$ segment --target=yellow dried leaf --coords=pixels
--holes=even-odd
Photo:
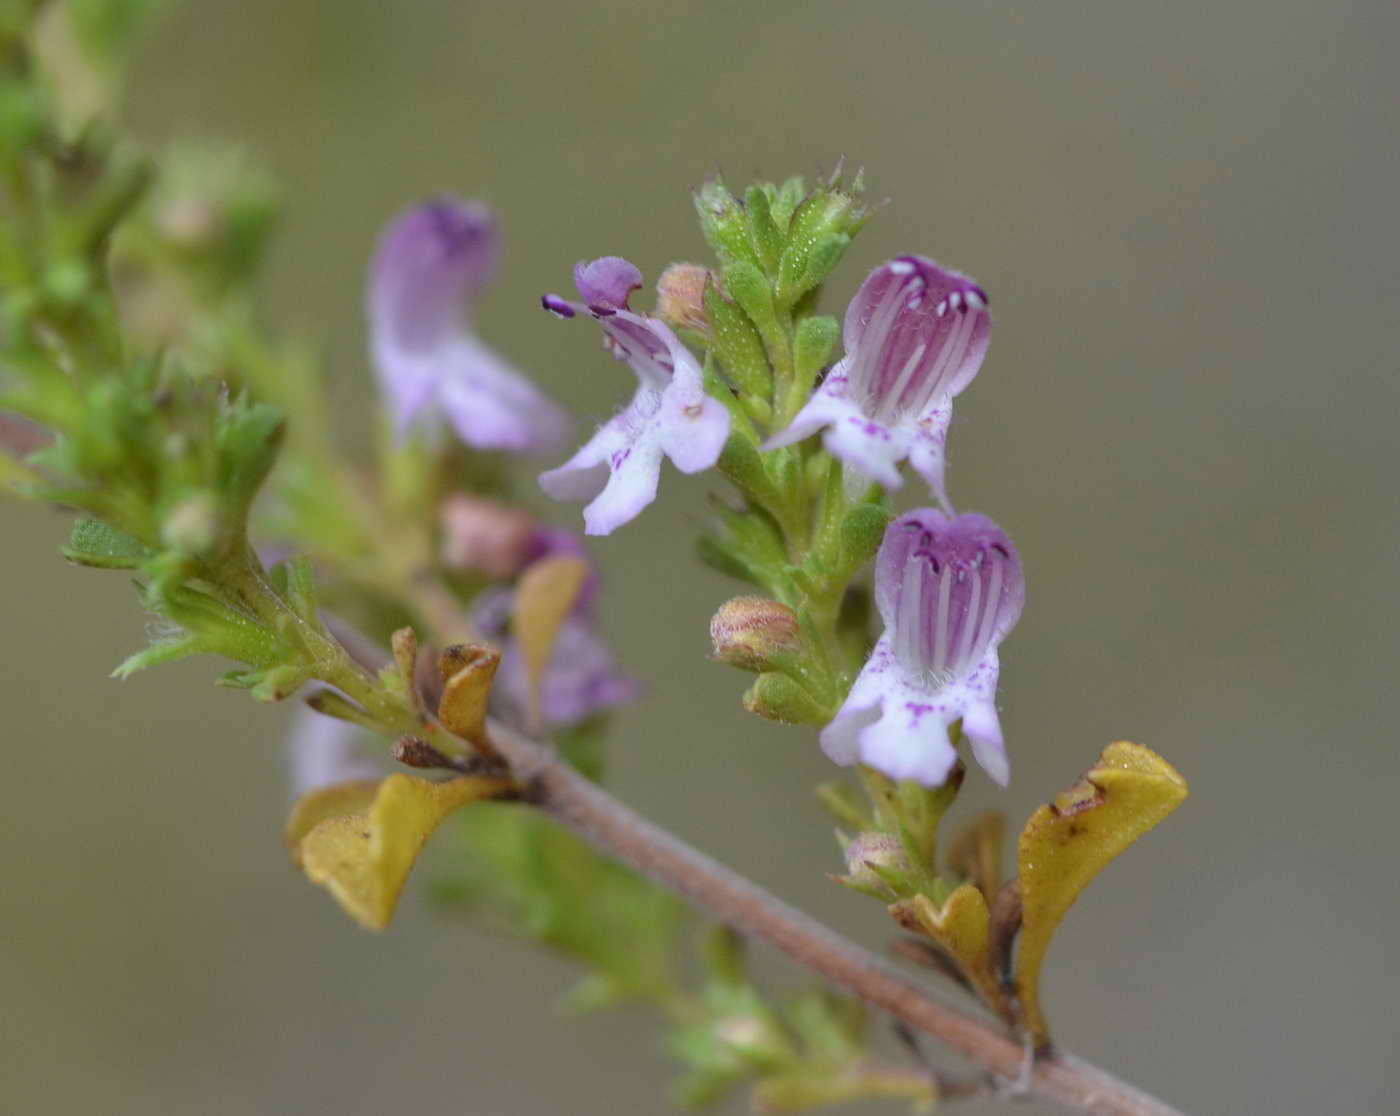
[[[550,660],[559,630],[575,605],[587,579],[589,567],[585,559],[573,556],[558,555],[542,559],[529,567],[520,580],[515,597],[512,629],[521,649],[526,669],[530,696],[529,720],[532,728],[538,729],[540,719],[540,695],[545,670]]]
[[[317,788],[305,794],[294,803],[285,828],[285,837],[294,863],[301,868],[301,842],[321,822],[334,817],[367,813],[382,783],[381,779],[361,779]]]
[[[501,658],[500,653],[488,645],[458,644],[445,649],[438,664],[445,684],[439,704],[438,718],[450,732],[469,741],[479,750],[494,754],[486,737],[485,722],[490,691]]]
[[[293,845],[293,859],[313,882],[326,887],[349,914],[369,930],[383,930],[388,926],[409,873],[427,839],[450,812],[473,800],[498,797],[514,788],[512,780],[502,777],[467,776],[436,783],[397,772],[380,782],[368,781],[346,784],[313,792],[297,803],[288,824],[288,837]]]
[[[1096,766],[1052,802],[1039,808],[1029,819],[1020,837],[1018,855],[1023,908],[1016,980],[1026,1026],[1039,1048],[1049,1046],[1048,1027],[1039,1002],[1039,978],[1044,958],[1055,930],[1082,890],[1110,861],[1172,812],[1188,795],[1187,783],[1172,766],[1145,746],[1119,741],[1105,749]]]
[[[927,895],[920,894],[891,906],[891,914],[905,928],[928,937],[939,945],[943,952],[955,962],[969,982],[987,1004],[1005,1017],[1007,1006],[1000,976],[994,971],[991,955],[991,917],[986,897],[972,884],[963,884],[953,891],[940,909]]]

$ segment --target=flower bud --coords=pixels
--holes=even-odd
[[[449,569],[482,573],[492,579],[506,579],[518,572],[528,560],[535,541],[537,525],[527,513],[490,500],[458,494],[448,497],[441,506],[440,517],[442,532],[442,561]]]
[[[756,596],[740,596],[723,604],[711,620],[710,631],[716,659],[741,669],[757,672],[777,669],[776,660],[800,653],[802,646],[798,617],[792,609],[776,601]]]
[[[187,554],[199,553],[210,547],[214,542],[218,526],[218,510],[211,494],[207,492],[198,492],[180,501],[166,518],[162,527],[162,540],[174,549]]]
[[[886,877],[892,874],[905,875],[909,870],[909,864],[901,840],[891,834],[876,832],[863,832],[849,842],[844,849],[848,875],[840,881],[857,890],[883,893],[890,890]]]
[[[673,327],[708,334],[711,330],[704,304],[704,293],[709,271],[701,265],[685,263],[674,263],[663,272],[657,283],[657,315]]]

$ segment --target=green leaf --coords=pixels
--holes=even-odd
[[[152,552],[138,541],[95,518],[84,516],[75,522],[68,545],[60,551],[67,560],[77,564],[99,568],[118,569],[134,569],[153,556]]]
[[[591,990],[604,993],[598,1003],[640,999],[671,1006],[677,998],[676,945],[686,908],[680,900],[639,874],[602,855],[544,815],[514,807],[485,805],[460,815],[453,828],[454,838],[462,847],[454,862],[457,874],[435,888],[439,900],[484,904],[507,921],[512,930],[583,963],[604,982]],[[572,999],[575,1007],[588,1005]]]
[[[1081,891],[1107,864],[1176,809],[1189,794],[1185,780],[1170,764],[1146,747],[1119,741],[1105,749],[1096,765],[1078,781],[1032,815],[1020,837],[1018,855],[1022,901],[1022,929],[1017,955],[1016,983],[1027,1027],[1039,1048],[1047,1048],[1050,1040],[1048,1025],[1040,1003],[1039,979],[1044,959],[1055,930]]]
[[[699,552],[703,561],[722,572],[762,587],[779,600],[790,596],[790,583],[786,573],[787,555],[782,532],[774,520],[760,509],[751,506],[741,510],[733,509],[716,500],[715,509],[722,522],[722,529],[711,529],[699,538]]]
[[[760,185],[753,185],[747,190],[745,201],[751,236],[758,262],[769,275],[775,275],[783,246],[783,238],[770,211],[768,195]]]
[[[823,726],[829,722],[835,714],[835,709],[815,696],[786,673],[768,672],[760,675],[743,697],[745,710],[766,718],[784,723]]]
[[[761,337],[751,320],[738,305],[721,295],[712,281],[707,281],[703,295],[705,311],[712,328],[711,350],[736,388],[767,402],[772,390],[772,374]]]

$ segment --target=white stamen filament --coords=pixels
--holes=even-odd
[[[974,568],[970,573],[972,583],[971,588],[971,595],[963,615],[958,649],[953,662],[953,670],[960,674],[966,671],[969,665],[968,657],[979,618],[978,608],[981,602],[981,573]]]
[[[945,560],[942,567],[939,584],[939,593],[936,611],[937,622],[934,646],[930,662],[934,674],[943,674],[947,658],[949,605],[952,582],[952,563]]]
[[[967,665],[972,666],[982,659],[994,633],[994,628],[1000,609],[1000,601],[1004,562],[999,557],[988,554],[991,567],[991,577],[987,595],[986,608],[974,648],[975,659]]]
[[[892,418],[900,413],[899,400],[927,349],[926,343],[920,343],[905,363],[890,390],[886,392],[880,403],[878,417]]]
[[[921,559],[912,554],[903,571],[898,614],[895,625],[894,649],[897,660],[907,667],[916,669],[922,658],[920,653],[923,588],[924,579]]]
[[[960,362],[967,348],[971,338],[976,315],[970,312],[958,316],[956,322],[947,338],[937,359],[925,378],[923,398],[919,400],[919,410],[923,408],[934,395],[938,393],[947,370]]]
[[[903,283],[898,290],[886,290],[875,313],[866,325],[857,349],[858,359],[854,362],[849,377],[853,393],[858,400],[872,402],[876,399],[876,376],[879,365],[879,359],[887,342],[892,325],[901,308],[903,300]]]

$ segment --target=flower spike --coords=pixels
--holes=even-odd
[[[476,337],[463,321],[463,304],[473,305],[494,274],[500,250],[499,226],[493,212],[480,204],[442,198],[411,208],[390,224],[382,236],[371,269],[368,302],[373,362],[400,436],[423,420],[445,420],[465,444],[480,449],[543,451],[556,448],[568,434],[568,415]]]
[[[975,513],[950,517],[930,508],[900,516],[888,527],[875,564],[876,602],[886,627],[836,718],[821,732],[822,749],[838,764],[864,763],[896,779],[912,779],[931,787],[942,785],[958,757],[947,730],[959,719],[977,761],[994,781],[1005,786],[1010,774],[995,702],[998,667],[997,646],[1018,621],[1025,597],[1020,557],[1007,535],[989,518]]]
[[[912,255],[895,258],[873,271],[849,304],[844,323],[845,354],[788,428],[766,442],[766,449],[798,442],[825,428],[825,448],[864,475],[890,489],[902,485],[898,464],[907,458],[946,511],[951,511],[944,480],[944,447],[953,398],[976,376],[989,345],[991,323],[986,292],[969,278],[926,257]]]
[[[573,302],[552,294],[543,296],[542,306],[563,319],[585,313],[601,323],[607,350],[630,366],[640,382],[626,409],[606,423],[566,464],[540,475],[541,488],[556,500],[592,501],[583,509],[587,534],[606,535],[633,518],[655,499],[663,457],[668,457],[684,473],[695,473],[715,465],[729,434],[729,414],[720,402],[705,395],[702,372],[696,360],[664,322],[628,309],[628,298],[642,283],[640,271],[619,257],[605,257],[576,267],[575,281],[583,302]]]

